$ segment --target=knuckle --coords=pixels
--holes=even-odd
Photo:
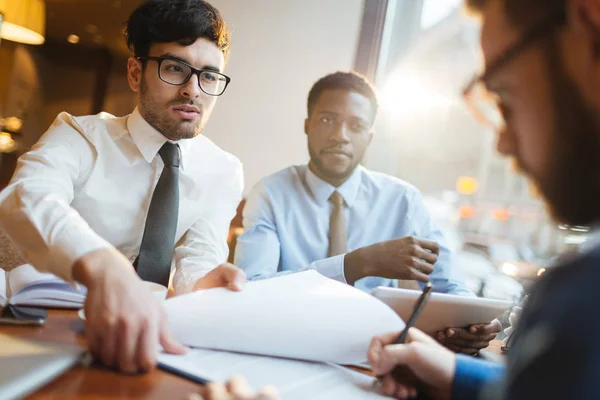
[[[101,326],[108,329],[112,329],[116,326],[117,322],[117,320],[112,312],[106,311],[108,312],[104,312],[100,315],[100,319],[99,322]]]

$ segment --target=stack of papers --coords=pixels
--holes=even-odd
[[[324,277],[315,271],[306,271],[299,273],[248,283],[244,291],[236,292],[219,288],[184,295],[169,299],[164,303],[172,330],[178,339],[187,346],[313,361],[330,362],[340,364],[359,364],[367,361],[367,350],[373,337],[384,333],[401,331],[405,325],[401,318],[389,307],[372,296],[353,287]]]
[[[406,325],[395,312],[375,298],[353,287],[326,278],[313,270],[299,273],[249,283],[242,292],[234,292],[224,289],[211,289],[169,299],[164,303],[172,330],[180,342],[195,349],[183,356],[159,355],[159,361],[164,368],[198,378],[223,382],[235,375],[243,375],[256,390],[266,384],[276,385],[284,399],[377,399],[383,397],[373,390],[373,377],[334,364],[361,364],[366,361],[368,348],[374,336],[390,332],[400,332]]]

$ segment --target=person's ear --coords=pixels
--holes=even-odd
[[[308,117],[307,117],[304,122],[304,131],[306,135],[308,135],[309,119]]]
[[[369,145],[370,145],[374,137],[375,131],[373,130],[372,129],[369,133],[369,139],[368,141]]]
[[[596,109],[600,108],[600,71],[600,0],[571,0],[565,2],[566,26],[561,32],[559,38],[561,58],[566,73],[580,91],[581,95],[589,106]]]
[[[139,93],[141,86],[143,73],[143,69],[142,62],[133,57],[128,58],[127,70],[127,74],[128,82],[130,87],[134,92]]]
[[[567,18],[567,23],[570,29],[578,36],[587,38],[593,47],[593,56],[600,60],[600,0],[573,0],[565,2]]]

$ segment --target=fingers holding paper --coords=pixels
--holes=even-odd
[[[414,328],[410,328],[406,344],[395,344],[399,332],[376,337],[372,340],[368,354],[368,359],[374,373],[384,377],[382,381],[382,388],[385,394],[399,398],[413,397],[416,391],[423,391],[434,399],[450,399],[451,389],[455,368],[455,354],[448,350],[424,333]],[[392,376],[392,372],[398,366],[406,367],[403,373]]]
[[[203,387],[200,393],[189,396],[188,400],[277,400],[280,398],[277,390],[271,386],[266,386],[257,392],[250,387],[244,378],[238,376],[234,376],[225,385],[216,383],[211,383]]]
[[[85,330],[91,354],[105,365],[129,373],[149,370],[155,366],[159,340],[167,352],[181,354],[187,349],[171,338],[162,326],[166,324],[166,318],[160,306],[153,296],[149,288],[139,279],[128,260],[115,249],[102,249],[84,255],[74,265],[73,272],[75,279],[87,287],[87,294],[85,302],[86,326]]]
[[[245,286],[247,279],[244,271],[229,263],[224,263],[215,268],[197,281],[194,287],[194,290],[198,290],[223,287],[236,291],[241,291]]]
[[[496,319],[487,324],[478,324],[472,325],[467,328],[449,328],[443,331],[437,332],[436,336],[439,342],[454,352],[475,355],[481,350],[489,346],[490,341],[494,340],[497,334],[502,330],[500,320]]]

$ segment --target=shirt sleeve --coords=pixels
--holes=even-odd
[[[50,272],[68,281],[73,281],[72,268],[75,261],[86,253],[103,248],[108,248],[112,246],[92,230],[84,219],[70,205],[74,197],[75,187],[84,180],[93,163],[95,153],[93,147],[80,132],[76,123],[65,113],[61,113],[49,129],[29,152],[20,157],[15,173],[8,187],[0,193],[0,227],[16,246],[24,258],[40,271]]]
[[[430,280],[433,286],[433,290],[437,292],[459,295],[470,296],[475,296],[464,284],[462,280],[462,275],[458,265],[454,264],[452,254],[442,233],[433,221],[425,205],[421,194],[416,189],[410,205],[412,218],[410,220],[414,227],[416,236],[436,242],[440,245],[440,251],[438,259],[434,266],[434,270],[430,275]]]
[[[477,359],[471,356],[457,355],[456,360],[456,366],[454,380],[452,386],[452,399],[471,400],[475,400],[479,398],[480,394],[485,387],[492,382],[497,382],[501,380],[504,374],[505,367],[501,365]]]
[[[188,230],[175,249],[175,263],[176,269],[173,279],[173,287],[176,294],[190,293],[198,280],[215,268],[227,261],[229,250],[227,242],[230,224],[235,214],[242,197],[243,185],[243,169],[241,164],[238,160],[229,185],[222,182],[217,183],[223,189],[215,193],[212,204],[202,205],[203,211],[201,215]]]
[[[244,233],[238,238],[235,253],[235,264],[245,271],[249,280],[263,279],[277,275],[280,257],[280,242],[273,210],[267,189],[261,181],[251,191],[244,206],[243,219]]]

